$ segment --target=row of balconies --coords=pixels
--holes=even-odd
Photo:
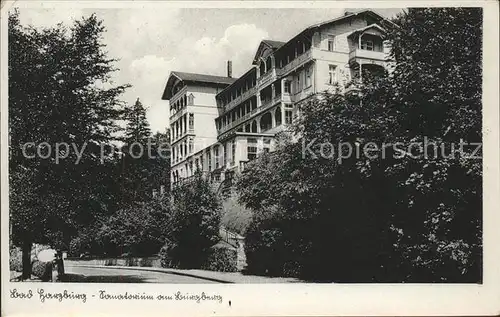
[[[280,68],[274,68],[274,67],[257,79],[257,86],[252,88],[225,105],[225,112],[233,108],[257,92],[257,87],[261,87],[263,87],[275,81],[277,78],[285,76],[289,73],[305,64],[311,60],[319,57],[324,58],[322,55],[323,52],[317,49],[310,49]],[[366,59],[378,64],[383,65],[386,59],[386,56],[384,52],[372,51],[360,49],[352,49],[348,55],[348,63],[362,59]],[[344,53],[333,52],[336,54],[346,54]]]
[[[278,95],[273,98],[268,100],[267,100],[261,104],[261,106],[254,109],[250,112],[240,117],[219,129],[218,132],[219,135],[228,131],[234,128],[243,122],[260,113],[266,110],[279,102],[283,101],[282,95]],[[287,96],[285,96],[289,99],[291,97]]]
[[[188,86],[185,86],[177,92],[175,94],[169,101],[170,106],[172,110],[171,113],[171,118],[183,109],[188,105],[187,102],[178,110],[174,110],[174,105],[179,104],[180,99],[184,97],[186,95]]]
[[[182,139],[183,137],[187,135],[194,134],[194,128],[190,128],[180,132],[179,135],[175,136],[176,135],[172,134],[171,141],[172,144],[178,140]]]
[[[250,97],[256,94],[257,90],[257,87],[255,86],[248,89],[248,90],[244,92],[239,96],[234,99],[225,105],[224,106],[224,111],[226,112],[230,110],[241,103],[246,100]]]
[[[226,111],[230,110],[255,93],[258,87],[266,86],[270,83],[274,82],[277,78],[284,76],[313,59],[315,59],[319,57],[324,58],[321,53],[324,52],[313,48],[306,51],[282,67],[274,67],[258,78],[257,79],[257,88],[253,87],[224,106]],[[376,51],[365,50],[356,48],[350,51],[348,55],[348,62],[354,61],[357,59],[367,59],[376,62],[383,63],[386,59],[385,53]],[[333,52],[333,53],[345,56],[345,53]]]

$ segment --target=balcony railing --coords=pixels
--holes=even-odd
[[[282,97],[281,93],[280,95],[275,96],[274,98],[263,101],[260,108],[256,108],[259,109],[262,111],[263,111],[277,103],[281,101]]]
[[[251,117],[252,117],[256,114],[266,110],[274,105],[279,102],[281,102],[282,95],[278,95],[271,99],[270,99],[264,103],[259,107],[254,109],[250,112],[242,116],[223,127],[219,130],[218,129],[218,134],[220,135],[234,128]]]
[[[276,69],[273,67],[272,69],[268,71],[257,79],[257,82],[258,86],[265,86],[272,82],[276,79]]]
[[[224,106],[224,111],[226,112],[230,110],[244,101],[255,94],[257,90],[257,89],[255,86],[250,88],[239,96],[231,101],[225,105]]]
[[[186,185],[193,182],[196,178],[196,175],[192,175],[187,177],[181,178],[177,181],[172,183],[173,187],[176,187]],[[204,179],[208,179],[211,183],[211,173],[207,171],[202,171],[201,173],[201,177]]]
[[[187,112],[187,108],[185,105],[183,108],[176,112],[172,115],[170,117],[170,122],[174,122],[176,121]]]
[[[182,132],[176,137],[172,136],[172,140],[171,141],[172,143],[180,139],[189,134],[194,134],[195,132],[193,128],[189,128],[191,129],[188,129]]]
[[[284,66],[277,71],[277,75],[280,76],[286,75],[286,74],[307,62],[312,59],[312,56],[311,49],[310,49],[298,56],[289,63]]]
[[[349,61],[359,58],[372,60],[381,61],[385,61],[385,53],[383,52],[360,49],[357,49],[357,48],[350,51],[349,56]]]

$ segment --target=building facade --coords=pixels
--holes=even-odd
[[[385,32],[393,24],[371,10],[363,10],[355,13],[347,12],[341,17],[311,26],[307,28],[287,42],[264,40],[260,44],[248,71],[239,78],[221,77],[212,78],[211,91],[203,90],[206,94],[203,100],[210,108],[209,114],[203,117],[199,116],[191,127],[190,114],[196,115],[194,106],[190,106],[189,92],[198,92],[199,88],[192,85],[180,89],[176,80],[178,73],[172,72],[165,90],[178,91],[174,94],[164,94],[164,99],[170,99],[170,104],[174,109],[170,122],[173,149],[172,162],[172,186],[188,180],[198,169],[222,188],[229,185],[234,174],[244,169],[246,163],[254,159],[261,153],[274,150],[275,144],[275,136],[300,115],[300,104],[320,92],[331,91],[337,87],[346,93],[353,91],[362,81],[365,73],[376,73],[388,68],[387,58],[390,48],[384,41]],[[186,91],[188,108],[182,112],[176,112],[180,91]],[[207,141],[189,151],[190,139],[201,138]],[[178,126],[185,128],[187,123],[188,128],[193,128],[193,134],[178,134]],[[187,122],[179,123],[179,118],[183,118],[187,113]]]

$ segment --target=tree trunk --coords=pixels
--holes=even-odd
[[[22,266],[23,270],[22,275],[22,280],[30,279],[31,277],[31,256],[32,242],[30,241],[24,241],[22,248]]]

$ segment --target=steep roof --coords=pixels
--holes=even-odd
[[[192,73],[184,72],[172,71],[171,74],[177,76],[180,80],[188,82],[201,82],[212,83],[229,84],[235,81],[235,78],[222,76],[207,75],[207,74]]]
[[[294,39],[296,39],[306,34],[311,34],[317,29],[322,27],[326,25],[337,23],[360,15],[367,15],[381,22],[383,26],[392,27],[398,27],[398,26],[378,13],[370,9],[364,9],[359,11],[351,12],[347,12],[343,15],[333,19],[314,24],[306,28],[291,39],[287,42],[285,44],[291,43]],[[286,47],[286,45],[282,45],[282,46],[275,50],[280,51]]]
[[[271,48],[276,49],[280,47],[284,44],[287,43],[282,41],[268,40],[262,40],[262,42],[266,44],[271,47]]]
[[[172,90],[173,86],[176,81],[182,81],[186,83],[204,83],[213,84],[224,87],[234,82],[236,78],[203,74],[174,71],[172,71],[169,77],[165,88],[162,97],[163,100],[168,100],[173,96]]]
[[[253,64],[255,64],[260,57],[264,49],[269,48],[273,51],[275,51],[285,44],[286,44],[286,42],[271,40],[262,40],[257,49],[255,55],[254,54]]]
[[[392,25],[393,26],[397,26],[393,22],[383,17],[383,16],[376,12],[370,9],[365,9],[361,10],[352,12],[349,12],[343,15],[333,19],[314,24],[305,29],[304,31],[324,26],[325,25],[340,21],[349,18],[359,15],[367,14],[370,15],[375,18],[383,21]]]
[[[378,30],[380,33],[385,34],[386,32],[386,30],[378,25],[376,24],[372,24],[367,26],[356,30],[349,34],[348,37],[362,33],[371,33],[367,31],[375,29]]]

